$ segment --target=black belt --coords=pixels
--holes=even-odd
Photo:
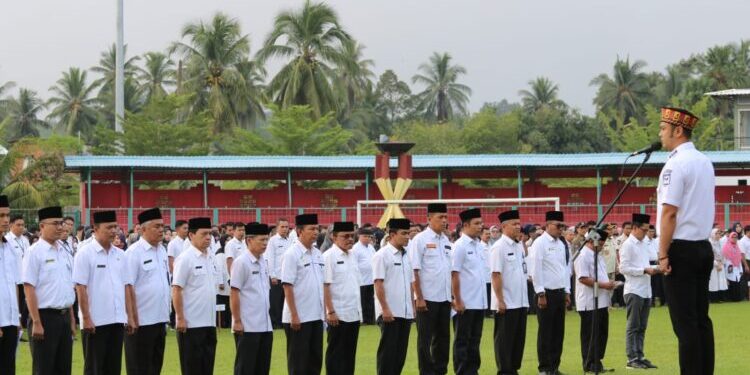
[[[700,245],[707,244],[710,242],[707,240],[699,240],[695,241],[689,240],[673,239],[671,244],[694,245]]]
[[[70,309],[70,308],[59,309],[51,308],[42,308],[44,309],[39,309],[39,313],[49,313],[63,315],[69,313]]]
[[[554,289],[549,289],[545,288],[545,293],[549,293],[551,292],[555,293],[560,292],[565,292],[565,290],[564,288]]]

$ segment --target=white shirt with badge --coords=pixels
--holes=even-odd
[[[21,253],[13,247],[11,243],[4,239],[0,240],[0,327],[13,326],[20,326],[18,303],[17,286],[21,280],[20,270],[18,266],[18,262],[21,257]]]
[[[176,259],[181,253],[185,247],[186,243],[190,243],[187,238],[183,239],[176,235],[167,245],[167,256]]]
[[[53,245],[41,238],[30,247],[27,255],[23,260],[22,281],[34,287],[39,309],[62,309],[71,307],[75,301],[75,291],[72,277],[73,257],[61,247],[58,241]]]
[[[419,271],[420,286],[423,298],[427,301],[436,302],[448,302],[452,300],[451,281],[451,254],[452,246],[447,236],[442,233],[438,234],[428,227],[413,238],[408,245],[408,251],[413,269]]]
[[[269,239],[266,251],[264,255],[268,262],[269,271],[271,279],[279,279],[281,274],[281,270],[284,253],[291,246],[292,242],[289,236],[286,239],[277,233]]]
[[[362,314],[359,285],[361,278],[356,257],[353,253],[353,249],[346,252],[342,250],[335,244],[323,254],[324,270],[324,283],[328,285],[334,310],[339,319],[344,322],[357,322],[362,320]]]
[[[362,286],[373,285],[374,279],[373,281],[372,259],[374,256],[376,251],[372,244],[364,245],[359,241],[353,245],[352,251],[359,266],[359,271],[361,278],[359,285]]]
[[[188,328],[215,327],[216,321],[216,288],[220,281],[220,276],[214,260],[214,255],[210,247],[206,252],[202,252],[191,244],[175,261],[172,285],[182,287],[183,315]]]
[[[459,273],[460,287],[460,292],[464,305],[467,310],[483,310],[487,309],[486,286],[486,279],[483,252],[485,247],[478,238],[472,238],[462,232],[461,237],[453,244],[452,265],[451,271]]]
[[[410,319],[414,319],[413,303],[413,299],[411,291],[411,285],[414,280],[413,268],[406,250],[399,250],[389,243],[376,252],[372,260],[373,272],[373,276],[374,280],[383,280],[383,286],[385,293],[385,298],[392,313],[395,318]],[[374,299],[375,305],[376,317],[382,316],[383,309],[376,293]]]
[[[490,261],[491,261],[490,243],[485,242],[481,242],[482,248],[481,252],[484,267],[485,275],[485,280],[486,284],[491,284],[491,278],[492,274]]]
[[[127,322],[127,315],[125,301],[125,286],[128,279],[126,268],[125,253],[120,249],[110,244],[109,249],[105,249],[98,241],[94,240],[81,248],[74,258],[73,275],[73,280],[76,284],[86,286],[89,306],[90,318],[95,326],[101,326],[113,324],[123,324]],[[79,310],[79,316],[83,321],[83,313]]]
[[[125,252],[127,275],[126,283],[133,286],[135,292],[139,324],[143,326],[169,322],[171,295],[171,290],[169,278],[169,271],[166,251],[160,242],[155,248],[142,237]]]
[[[297,241],[285,251],[280,278],[282,283],[292,285],[297,313],[301,323],[324,320],[323,287],[323,273],[324,265],[320,251],[314,247],[307,249],[301,242]],[[282,314],[282,323],[291,323],[291,311],[285,299]]]
[[[714,169],[710,159],[696,149],[692,142],[686,142],[674,149],[671,153],[660,174],[657,192],[657,221],[656,228],[659,232],[663,205],[667,204],[677,207],[676,224],[672,239],[692,241],[708,240],[715,217],[715,188]]]
[[[27,237],[23,235],[17,236],[11,232],[9,232],[4,236],[8,242],[15,250],[21,254],[21,260],[25,256],[28,251],[30,247],[30,243]]]
[[[238,240],[238,239],[234,237],[225,243],[225,252],[226,258],[236,258],[242,254],[248,251],[245,241]]]
[[[539,293],[543,292],[547,289],[553,290],[560,289],[564,289],[566,293],[570,293],[570,268],[568,265],[569,258],[566,254],[565,246],[561,240],[553,238],[546,231],[536,239],[529,250],[530,274],[532,278],[535,293]]]
[[[581,253],[575,262],[576,284],[575,293],[576,311],[590,311],[594,310],[594,288],[587,286],[580,282],[580,278],[589,278],[594,279],[594,252],[587,244],[581,251]],[[598,288],[598,301],[597,305],[599,309],[610,307],[610,291],[603,288]],[[609,281],[604,260],[601,256],[597,256],[598,264],[598,281]]]
[[[504,235],[495,242],[491,249],[491,272],[496,272],[501,274],[503,290],[503,299],[507,309],[529,308],[528,293],[528,281],[527,267],[524,256],[524,246],[521,242],[515,241]],[[493,290],[492,297],[492,309],[497,310],[499,303]]]
[[[238,290],[240,295],[240,314],[243,326],[244,332],[272,332],[272,325],[269,312],[270,306],[270,279],[266,262],[263,258],[257,258],[251,253],[247,251],[236,258],[233,263],[231,274],[231,288]]]
[[[742,252],[745,259],[750,260],[750,237],[748,237],[747,232],[737,243],[739,248]]]
[[[623,242],[620,252],[620,262],[619,271],[625,276],[624,294],[634,294],[644,298],[652,298],[651,281],[651,276],[645,273],[645,268],[651,268],[649,259],[651,250],[648,241],[647,237],[640,241],[632,234]]]

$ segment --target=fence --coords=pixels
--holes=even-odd
[[[272,223],[283,217],[293,221],[294,216],[303,213],[317,213],[321,224],[329,224],[335,221],[358,221],[356,207],[321,208],[311,207],[299,207],[297,208],[162,208],[163,217],[166,224],[173,227],[177,220],[186,220],[193,217],[210,217],[213,223],[238,222],[249,222],[254,221]],[[714,221],[725,228],[730,227],[735,221],[750,225],[750,203],[717,203]],[[595,220],[605,211],[606,205],[560,205],[561,210],[565,213],[565,222],[572,224],[583,221]],[[656,208],[655,204],[627,204],[616,206],[605,221],[620,223],[631,220],[631,213],[638,212],[652,215],[655,222]],[[137,214],[147,208],[112,208],[117,212],[119,225],[130,230],[137,221]],[[548,208],[542,207],[520,207],[523,223],[540,223],[544,221],[544,214]],[[77,208],[66,208],[63,213],[74,218],[77,225],[88,225],[91,221],[91,212],[109,209],[101,208],[82,211]],[[12,214],[21,214],[25,219],[28,227],[36,226],[37,219],[36,210],[12,210]],[[382,213],[380,210],[364,210],[361,223],[377,223]],[[424,210],[410,210],[404,213],[414,221],[422,223],[426,221]],[[495,213],[485,213],[485,222],[492,226],[497,220]],[[453,226],[458,222],[457,212],[450,211],[449,220]]]

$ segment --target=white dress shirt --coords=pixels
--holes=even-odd
[[[133,286],[135,293],[139,324],[143,326],[169,322],[171,298],[170,294],[171,290],[169,278],[169,270],[166,251],[161,242],[155,247],[148,243],[145,239],[141,238],[138,242],[130,246],[127,252],[125,252],[127,275],[126,283]]]
[[[745,259],[750,260],[750,237],[747,237],[750,233],[746,233],[738,242],[738,246],[742,252],[744,256]]]
[[[686,142],[674,149],[671,153],[660,174],[657,192],[657,221],[656,228],[659,232],[663,205],[667,204],[677,207],[676,225],[673,235],[673,239],[693,241],[705,240],[709,238],[715,216],[715,177],[713,165],[707,157],[696,149],[692,142]]]
[[[224,250],[226,258],[236,258],[242,254],[248,251],[245,241],[238,240],[238,239],[234,237],[225,243],[225,250]]]
[[[216,287],[216,295],[229,296],[230,294],[230,286],[229,288],[230,275],[227,264],[227,259],[228,257],[226,253],[219,252],[214,255],[214,262],[217,269],[219,277],[218,281],[218,285]],[[234,263],[232,263],[232,267],[234,267]],[[226,308],[230,308],[227,305]]]
[[[594,288],[585,285],[580,282],[580,278],[589,278],[594,279],[594,251],[586,244],[575,262],[575,272],[577,276],[575,292],[576,311],[590,311],[594,310]],[[610,291],[603,288],[598,288],[598,308],[605,308],[610,306]],[[605,266],[605,262],[603,258],[598,256],[598,281],[609,281]]]
[[[30,247],[30,243],[27,237],[23,235],[19,236],[15,236],[12,232],[8,232],[5,236],[8,242],[15,250],[20,252],[22,259],[26,254]]]
[[[167,245],[167,256],[176,259],[180,255],[184,248],[186,243],[190,243],[187,238],[183,239],[176,235]]]
[[[21,279],[18,265],[18,261],[21,257],[21,253],[16,249],[5,239],[0,240],[0,327],[13,326],[20,326],[18,303],[17,286]]]
[[[285,238],[277,233],[269,239],[264,257],[267,259],[270,277],[273,279],[280,279],[281,275],[282,263],[284,254],[289,247],[291,246],[292,242],[289,236]]]
[[[649,261],[650,253],[650,247],[646,236],[641,242],[632,234],[624,241],[620,251],[620,272],[625,276],[624,294],[632,293],[644,298],[652,298],[651,281],[651,276],[645,273],[645,268],[651,268]]]
[[[73,257],[63,249],[57,240],[54,245],[41,238],[30,247],[27,255],[23,260],[22,281],[34,287],[39,309],[51,308],[56,309],[63,309],[71,307],[75,300],[75,291],[72,277]]]
[[[328,285],[334,310],[341,321],[348,322],[356,322],[362,320],[362,314],[359,285],[361,278],[356,258],[352,251],[345,252],[334,244],[323,254],[324,270],[324,283]]]
[[[231,288],[239,290],[240,299],[240,314],[243,326],[244,332],[272,332],[272,325],[269,312],[270,306],[270,278],[268,272],[268,267],[265,260],[257,258],[251,253],[247,251],[236,258],[233,262],[231,276]]]
[[[114,324],[123,324],[127,322],[125,299],[125,288],[127,277],[125,254],[122,250],[110,244],[109,249],[105,250],[98,241],[94,240],[81,248],[74,258],[73,280],[76,284],[85,286],[88,298],[90,318],[95,326],[100,326]],[[79,317],[83,322],[83,313],[79,307]]]
[[[373,285],[372,259],[376,253],[374,246],[370,244],[366,246],[359,241],[353,245],[352,251],[358,264],[361,279],[359,284],[360,286]]]
[[[413,299],[411,291],[411,285],[414,280],[413,268],[410,263],[410,259],[406,250],[402,251],[399,250],[389,243],[376,252],[372,260],[374,280],[383,280],[383,286],[385,293],[385,298],[392,313],[395,318],[414,319],[413,303]],[[374,299],[375,305],[376,317],[382,316],[383,309],[376,293]]]
[[[214,256],[210,248],[204,253],[191,245],[175,260],[172,286],[178,286],[182,288],[183,310],[183,315],[188,328],[215,327],[216,319],[216,287],[219,283],[220,277],[214,260]]]
[[[546,231],[536,239],[529,251],[529,256],[531,265],[530,272],[532,279],[535,293],[539,293],[544,292],[546,288],[552,290],[559,289],[564,289],[566,293],[570,293],[570,268],[567,262],[565,247],[561,240],[553,238]]]
[[[490,285],[491,279],[492,274],[491,267],[491,259],[490,244],[485,242],[481,242],[482,249],[481,251],[482,259],[484,267],[485,275],[485,282]]]
[[[529,307],[528,294],[528,281],[527,267],[524,257],[525,253],[523,244],[504,235],[495,242],[491,249],[491,269],[493,273],[501,273],[503,292],[503,299],[507,309],[515,309],[525,307]],[[492,296],[492,309],[497,311],[498,305],[498,301],[493,289]]]
[[[319,250],[314,247],[307,249],[301,242],[297,241],[287,249],[282,262],[281,283],[292,285],[296,308],[300,323],[315,321],[324,319],[323,294],[323,272],[324,264]],[[282,315],[282,323],[291,323],[291,311],[285,299]]]
[[[428,227],[423,231],[415,236],[409,243],[407,253],[409,253],[411,264],[414,270],[419,270],[419,275],[420,287],[423,297],[426,301],[437,302],[448,302],[452,300],[451,283],[451,244],[447,236],[442,233],[438,234]]]
[[[485,263],[481,253],[484,251],[484,246],[478,238],[472,238],[462,232],[461,237],[454,243],[453,250],[451,272],[458,272],[460,284],[460,292],[465,308],[469,310],[483,310],[487,309]]]

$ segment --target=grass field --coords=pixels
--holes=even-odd
[[[637,373],[647,371],[651,374],[679,374],[677,359],[677,341],[672,331],[666,307],[652,309],[645,350],[648,358],[660,368],[656,370],[626,370],[624,349],[625,309],[615,309],[610,312],[610,326],[608,346],[604,362],[606,367],[614,367],[617,373]],[[711,314],[714,324],[716,343],[716,374],[750,374],[750,364],[747,360],[747,347],[750,342],[750,336],[744,329],[750,313],[750,302],[715,304],[711,306]],[[568,374],[582,374],[579,338],[580,321],[577,313],[568,313],[566,319],[566,331],[561,370]],[[375,356],[380,335],[378,328],[374,326],[364,326],[360,332],[357,356],[357,375],[375,374]],[[215,368],[215,375],[232,374],[235,350],[232,337],[228,330],[222,330],[219,335]],[[492,342],[493,320],[485,320],[481,347],[482,363],[480,374],[494,374],[496,370]],[[536,337],[537,325],[535,317],[531,316],[527,329],[526,349],[521,374],[536,374]],[[286,340],[282,331],[275,331],[271,374],[286,374],[285,347]],[[167,338],[165,365],[162,373],[166,375],[180,374],[174,333],[170,332]],[[416,343],[416,328],[413,328],[406,363],[403,374],[417,374]],[[28,345],[22,342],[19,352],[17,374],[30,374],[31,364]],[[83,361],[80,340],[75,343],[73,359],[73,374],[81,374]]]

